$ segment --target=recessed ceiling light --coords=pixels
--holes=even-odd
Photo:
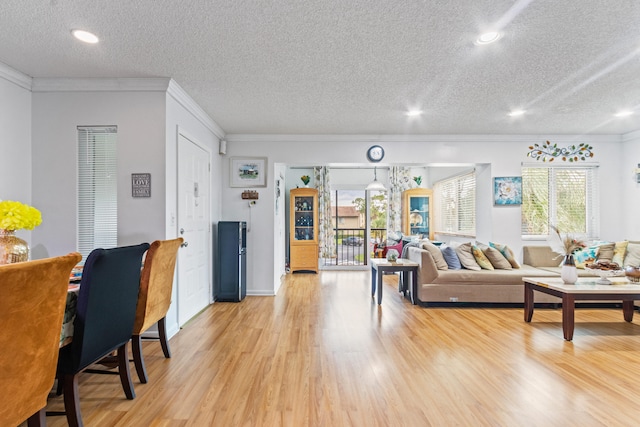
[[[626,117],[634,114],[633,111],[627,110],[623,110],[625,111],[621,111],[615,114],[615,117]]]
[[[93,44],[98,43],[99,40],[97,36],[89,32],[82,30],[72,30],[72,33],[74,37],[83,42]]]
[[[407,111],[406,115],[410,117],[415,117],[419,116],[423,114],[423,112],[422,110],[414,109],[416,110],[411,110]]]
[[[502,35],[500,32],[495,31],[491,31],[482,34],[476,39],[475,44],[479,45],[483,45],[492,43],[500,39]]]
[[[523,110],[514,110],[510,112],[507,114],[511,117],[515,117],[520,116],[525,114],[525,111]]]

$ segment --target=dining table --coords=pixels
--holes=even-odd
[[[67,345],[72,341],[74,324],[77,308],[78,297],[83,266],[77,266],[72,269],[70,276],[67,294],[65,309],[61,331],[59,345],[61,347]]]

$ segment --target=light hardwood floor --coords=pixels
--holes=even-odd
[[[425,308],[412,305],[397,293],[397,276],[385,276],[385,294],[381,307],[371,301],[369,272],[322,272],[318,274],[289,274],[276,297],[247,297],[242,303],[215,303],[187,325],[170,342],[173,358],[164,359],[158,342],[143,343],[150,383],[140,384],[132,371],[137,399],[126,401],[117,376],[84,374],[79,381],[81,407],[86,426],[523,426],[619,426],[636,425],[640,415],[640,313],[631,324],[624,322],[621,309],[578,309],[573,343],[563,340],[560,309],[535,309],[532,324],[523,322],[523,308]],[[51,397],[47,410],[62,410],[62,397]],[[66,426],[65,417],[47,417],[49,427]]]

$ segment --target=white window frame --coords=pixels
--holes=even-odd
[[[598,173],[598,165],[591,164],[569,165],[555,165],[523,164],[522,170],[523,184],[523,204],[526,203],[527,196],[526,175],[525,169],[547,169],[550,173],[549,179],[548,216],[548,225],[558,226],[557,214],[559,207],[556,198],[556,176],[559,171],[565,171],[570,170],[586,172],[585,205],[585,230],[581,231],[560,229],[561,233],[566,233],[585,240],[598,239],[600,232],[600,221]],[[547,240],[553,231],[549,226],[547,234],[527,234],[524,228],[525,225],[522,219],[522,240]]]
[[[109,248],[117,246],[117,230],[118,226],[117,217],[117,130],[117,126],[78,126],[77,130],[78,140],[77,179],[77,250],[83,257],[83,262],[94,248]]]

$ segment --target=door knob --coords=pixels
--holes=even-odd
[[[179,231],[181,235],[184,234],[184,230],[185,232],[184,228],[181,228]]]
[[[184,242],[179,246],[183,247],[187,247],[188,246],[188,242],[184,241],[186,242]]]

